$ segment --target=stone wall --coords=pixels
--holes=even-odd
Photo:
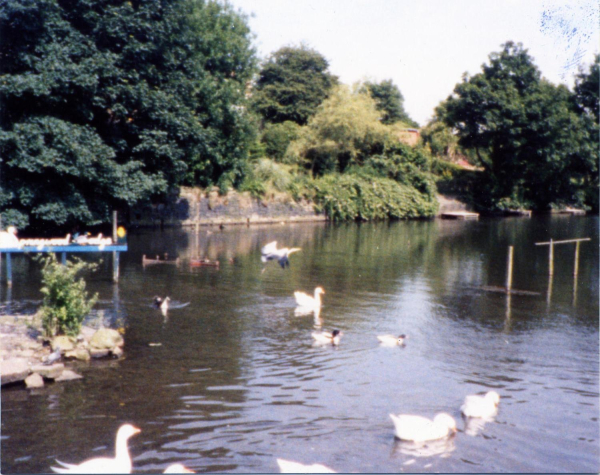
[[[294,202],[289,196],[282,194],[272,196],[268,199],[258,199],[253,197],[247,192],[241,192],[231,191],[225,195],[221,196],[216,188],[205,190],[194,188],[181,188],[178,196],[173,196],[167,204],[148,204],[135,209],[130,216],[130,225],[145,226],[165,225],[170,226],[185,226],[227,224],[247,224],[312,221],[325,221],[327,216],[315,212],[312,203],[306,202]]]

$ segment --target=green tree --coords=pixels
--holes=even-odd
[[[599,125],[600,115],[600,100],[599,96],[600,88],[600,55],[596,55],[594,60],[589,68],[589,72],[580,71],[576,78],[574,93],[574,98],[577,108],[581,113],[589,135],[591,138],[591,148],[587,162],[580,163],[580,169],[585,195],[585,200],[595,212],[599,212],[599,195],[598,191],[600,187],[599,174],[598,169],[599,165],[598,148],[596,145],[600,142],[600,129]]]
[[[545,209],[566,204],[583,205],[585,176],[593,172],[594,154],[590,155],[592,142],[589,131],[573,106],[570,93],[565,86],[555,86],[541,78],[539,71],[522,45],[507,42],[501,52],[490,54],[490,64],[483,65],[482,72],[471,77],[466,76],[438,111],[446,123],[457,132],[460,145],[475,152],[484,169],[484,180],[481,184],[482,193],[481,206],[491,208],[523,206]]]
[[[43,225],[96,224],[109,221],[111,209],[126,209],[143,199],[165,194],[171,186],[241,180],[248,146],[253,136],[253,123],[244,106],[245,85],[253,73],[255,60],[245,19],[226,5],[214,1],[190,0],[131,1],[121,0],[74,0],[66,3],[58,0],[10,0],[0,3],[0,29],[3,39],[0,45],[0,185],[0,208],[4,223]]]
[[[421,136],[424,142],[430,149],[433,155],[450,161],[455,159],[459,151],[458,138],[446,124],[439,120],[434,120],[421,129]]]
[[[286,121],[282,123],[267,124],[264,129],[262,135],[262,141],[265,145],[265,151],[268,156],[279,161],[283,159],[289,144],[299,136],[301,126],[294,122],[290,121]]]
[[[594,121],[598,124],[600,117],[600,100],[599,96],[600,90],[600,55],[597,54],[588,72],[582,71],[576,76],[575,91],[575,100],[582,110],[589,114]]]
[[[368,94],[355,90],[351,90],[348,86],[340,85],[333,89],[329,98],[322,103],[317,112],[302,131],[299,139],[292,143],[288,149],[288,160],[305,163],[317,175],[333,171],[344,172],[348,166],[361,165],[368,156],[382,152],[390,132],[379,120],[380,113],[376,108],[376,103]]]
[[[411,119],[404,108],[404,98],[398,87],[394,84],[392,80],[385,80],[379,83],[371,82],[365,82],[365,88],[376,102],[378,110],[383,113],[381,120],[383,124],[390,124],[398,122],[402,122],[410,127],[419,127],[418,123]]]
[[[328,71],[329,64],[321,54],[303,45],[299,47],[284,47],[273,53],[262,66],[252,92],[252,100],[254,108],[267,122],[276,123],[291,121],[301,125],[305,125],[321,103],[328,95],[330,90],[337,82],[337,78]]]

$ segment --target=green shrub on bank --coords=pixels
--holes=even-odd
[[[255,197],[260,197],[272,192],[288,192],[295,196],[301,193],[298,186],[298,181],[300,180],[293,166],[279,163],[267,158],[262,158],[255,161],[250,167],[244,179],[239,188],[242,192],[246,191],[251,193]]]
[[[438,204],[436,198],[418,192],[415,188],[404,185],[388,178],[367,177],[355,174],[329,174],[313,181],[314,199],[319,211],[323,211],[333,220],[339,221],[348,220],[376,220],[433,217],[437,210]]]
[[[76,258],[67,261],[66,265],[60,264],[53,253],[38,259],[43,263],[42,276],[43,286],[40,291],[44,294],[43,303],[40,312],[42,316],[42,324],[46,336],[53,336],[59,334],[63,334],[74,337],[78,335],[83,321],[97,301],[98,295],[89,298],[85,290],[86,284],[83,278],[76,280],[76,275],[85,270],[93,270],[97,269],[97,264],[86,263]]]
[[[465,169],[453,163],[444,160],[434,159],[432,165],[432,171],[435,177],[436,184],[438,191],[442,194],[455,196],[464,202],[474,206],[482,202],[482,197],[488,194],[480,192],[488,186],[482,184],[482,172],[477,170],[471,170]]]

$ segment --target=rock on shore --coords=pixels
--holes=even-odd
[[[27,315],[23,316],[0,316],[0,363],[1,385],[24,382],[27,388],[36,388],[43,387],[45,381],[65,381],[82,378],[71,370],[65,368],[65,363],[43,364],[50,352],[60,346],[64,360],[75,359],[82,361],[89,361],[92,357],[96,358],[107,356],[118,357],[122,356],[124,342],[123,338],[116,330],[104,328],[98,330],[88,327],[83,327],[81,333],[77,339],[65,336],[58,336],[48,342],[41,335],[39,322],[35,316]]]

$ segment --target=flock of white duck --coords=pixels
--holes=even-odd
[[[446,413],[438,413],[433,420],[418,415],[402,414],[390,414],[394,427],[396,437],[402,441],[417,443],[429,442],[446,438],[454,435],[457,431],[456,422],[452,416]],[[493,390],[483,396],[475,395],[468,395],[460,409],[466,421],[466,432],[468,433],[469,421],[479,419],[479,426],[495,417],[500,400],[499,394]],[[299,291],[293,292],[297,305],[297,314],[302,314],[314,312],[318,319],[322,304],[321,297],[325,292],[322,287],[315,287],[314,297]],[[320,464],[306,465],[283,459],[276,459],[282,473],[336,473],[331,469]],[[277,260],[282,268],[289,267],[289,254],[300,250],[300,248],[278,249],[275,241],[265,245],[262,249],[262,261]],[[312,336],[316,343],[338,345],[343,334],[339,329],[331,332],[313,332]],[[402,334],[398,336],[392,335],[380,335],[376,337],[383,346],[403,346],[408,335]]]
[[[400,440],[419,444],[439,440],[453,436],[457,431],[456,420],[448,413],[439,413],[432,420],[418,415],[402,414],[390,414],[394,427],[395,437]],[[83,474],[94,473],[98,474],[131,473],[132,464],[128,448],[128,439],[141,431],[128,423],[121,426],[117,432],[115,458],[96,458],[85,461],[78,465],[65,463],[57,460],[61,467],[51,467],[55,473],[79,473]],[[490,391],[483,395],[468,395],[459,411],[465,419],[465,432],[475,435],[469,423],[473,420],[475,427],[481,427],[486,422],[492,421],[497,414],[500,396],[496,391]],[[318,315],[322,306],[321,295],[326,294],[321,286],[315,288],[313,297],[301,291],[293,292],[300,315],[312,312]],[[261,249],[261,259],[263,263],[274,260],[283,268],[289,267],[289,254],[302,250],[298,248],[277,248],[277,242],[273,241]],[[307,465],[292,461],[278,458],[277,462],[281,473],[337,473],[328,467],[318,464]],[[343,333],[337,329],[330,332],[313,332],[312,336],[316,344],[325,344],[338,345]],[[398,336],[391,335],[376,336],[383,346],[403,346],[408,335],[402,334]],[[167,467],[163,473],[195,473],[181,464],[174,464]],[[154,297],[154,306],[166,312],[171,298]]]

